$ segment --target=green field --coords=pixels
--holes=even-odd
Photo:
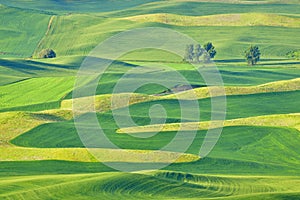
[[[211,200],[215,199],[242,200],[300,200],[300,60],[288,58],[286,53],[299,49],[300,13],[300,3],[296,0],[237,1],[179,0],[103,0],[99,1],[51,0],[40,1],[10,0],[0,0],[0,195],[0,199],[148,199]],[[74,103],[72,98],[78,70],[82,62],[97,45],[110,37],[127,30],[147,27],[167,28],[188,35],[201,44],[211,41],[216,48],[217,54],[213,60],[222,78],[226,95],[226,114],[222,108],[212,109],[212,100],[222,100],[223,93],[210,94],[210,90],[216,89],[219,85],[208,85],[198,71],[211,76],[217,73],[210,64],[203,63],[197,64],[197,69],[177,55],[158,49],[146,48],[128,52],[114,61],[100,78],[95,93],[95,101],[81,108],[93,111],[107,138],[124,151],[101,144],[86,149],[75,122],[87,116],[72,110]],[[221,130],[221,136],[212,151],[205,157],[198,156],[208,130]],[[257,65],[250,66],[245,62],[244,50],[251,45],[259,45],[261,58]],[[121,79],[125,88],[135,84],[153,81],[132,91],[114,92],[115,87]],[[40,51],[51,47],[58,57],[49,59],[38,58]],[[173,77],[174,71],[182,75],[193,87],[183,91],[175,90],[186,86],[184,81],[177,80]],[[216,124],[210,120],[213,115],[227,114],[224,122]],[[123,173],[111,166],[125,166],[129,169],[144,168]],[[199,105],[200,117],[194,118],[195,108],[189,105]],[[172,148],[166,147],[175,137],[178,143]],[[84,91],[75,102],[87,100]],[[131,125],[127,119],[128,112],[135,125]],[[126,41],[129,46],[132,42],[141,43],[138,37],[136,41]],[[164,113],[156,109],[158,105],[164,108]],[[182,152],[184,144],[189,143],[188,148]],[[160,170],[155,167],[160,164],[165,164]],[[181,107],[186,105],[184,116]],[[157,82],[172,86],[167,88]],[[143,35],[152,37],[153,32]],[[183,134],[177,134],[181,127]],[[118,101],[112,106],[112,100]]]

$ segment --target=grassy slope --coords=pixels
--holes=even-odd
[[[235,69],[229,68],[229,69],[225,68],[221,68],[220,72],[223,78],[224,84],[228,86],[239,85],[249,86],[250,85],[257,85],[275,81],[286,80],[290,79],[297,78],[300,71],[298,67],[276,68],[271,69],[268,67],[257,67],[245,69],[245,67],[235,67]],[[99,85],[97,89],[96,94],[110,94],[113,92],[113,88],[115,84],[119,80],[123,73],[108,72],[108,73],[103,75],[102,79],[100,80]],[[185,70],[183,64],[183,69],[177,71],[187,79],[190,84],[199,85],[205,85],[205,82],[201,76],[197,71],[191,69]],[[136,93],[149,94],[155,94],[160,93],[166,90],[166,88],[159,85],[153,84],[149,84],[142,87],[135,91]],[[139,82],[143,80],[144,76],[143,74],[135,74],[131,72],[131,76],[128,76],[128,78],[122,78],[125,84],[134,84]],[[156,82],[158,78],[171,76],[169,75],[173,73],[172,71],[163,70],[163,72],[153,72],[150,77],[152,82]],[[168,64],[175,68],[177,64]],[[171,84],[169,80],[165,80],[167,84]],[[73,96],[69,95],[66,98],[70,99]],[[175,81],[174,86],[180,83]],[[210,71],[210,68],[202,70]],[[124,93],[129,92],[127,91],[123,91]]]
[[[12,99],[16,97],[15,91],[10,92],[19,85],[23,86],[22,92],[18,92],[17,96],[27,95],[28,90],[35,86],[33,83],[39,82],[39,85],[43,85],[44,88],[39,88],[39,91],[48,89],[49,81],[62,80],[62,76],[65,76],[68,84],[63,92],[68,94],[65,98],[72,98],[72,95],[69,89],[73,82],[72,78],[75,74],[73,65],[67,66],[49,63],[45,65],[44,60],[35,61],[13,60],[0,60],[0,64],[4,67],[0,67],[0,71],[3,72],[1,80],[5,86],[0,86],[5,94],[4,99],[10,98]],[[288,67],[283,67],[281,65],[273,68],[266,66],[258,66],[245,69],[245,67],[220,67],[220,72],[223,78],[225,85],[254,85],[266,83],[272,81],[285,80],[295,78],[297,78],[300,70],[296,65],[291,65]],[[137,65],[120,62],[113,65],[100,81],[100,85],[97,89],[96,94],[110,94],[114,85],[124,73]],[[179,70],[179,72],[187,78],[191,84],[200,85],[205,83],[198,73],[193,70],[190,65],[186,64],[172,63],[166,63],[171,67]],[[36,100],[30,103],[28,101],[20,102],[15,101],[7,102],[8,104],[5,110],[36,110],[40,105],[15,108],[11,107],[23,106],[40,102]],[[149,94],[159,93],[167,89],[163,87],[159,87],[156,85],[147,85],[147,86],[140,88],[137,92]],[[132,78],[124,79],[130,83],[134,82],[138,79],[144,79],[140,74],[135,74]],[[10,82],[18,81],[35,77],[48,77],[51,76],[51,78],[42,78],[27,80],[26,81],[7,85]],[[153,78],[163,76],[168,76],[168,71],[162,72],[155,72]],[[43,107],[46,109],[57,108],[58,104]],[[200,89],[199,93],[206,89]],[[55,92],[50,90],[46,93]],[[202,70],[210,70],[209,68]],[[265,86],[260,89],[266,88]],[[23,83],[27,83],[24,86]]]
[[[64,121],[72,119],[73,115],[71,111],[61,110],[47,110],[49,111],[35,112],[36,113],[28,112],[6,112],[0,113],[0,122],[1,126],[0,133],[0,146],[4,145],[8,145],[10,140],[16,137],[21,134],[30,130],[39,125],[51,122],[55,122]]]
[[[160,13],[170,13],[182,15],[197,16],[201,16],[217,14],[240,13],[256,12],[275,13],[283,13],[297,15],[299,8],[299,4],[254,4],[234,4],[226,2],[195,2],[191,1],[183,2],[178,2],[171,1],[163,4],[159,2],[148,5],[143,5],[133,8],[117,12],[112,13],[111,16],[132,16],[141,14]]]
[[[183,16],[172,14],[157,14],[141,15],[125,18],[132,21],[143,22],[155,22],[173,25],[184,26],[268,26],[291,27],[295,27],[299,28],[300,22],[299,18],[288,17],[274,14],[249,13],[242,14],[228,14],[205,16],[198,17],[188,16]]]
[[[151,176],[108,173],[96,175],[48,176],[4,178],[0,182],[0,191],[4,193],[2,197],[19,198],[56,198],[73,199],[75,194],[87,199],[97,198],[99,193],[110,199],[116,198],[120,199],[153,197],[157,199],[183,198],[217,197],[231,194],[241,196],[232,196],[227,199],[297,199],[299,195],[299,177],[235,177],[213,176],[209,177],[189,174],[165,173],[154,174],[159,180]],[[99,15],[75,14],[67,16],[59,16],[54,19],[51,34],[47,35],[42,42],[40,48],[52,45],[57,48],[60,56],[69,56],[47,61],[54,64],[76,63],[77,67],[83,55],[105,38],[115,33],[132,27],[149,26],[156,26],[169,27],[186,33],[194,37],[202,43],[211,39],[211,32],[215,33],[214,44],[218,45],[219,59],[232,59],[232,54],[241,59],[243,49],[252,43],[257,43],[261,46],[265,57],[282,57],[287,51],[299,47],[295,39],[299,31],[297,28],[259,27],[201,27],[192,27],[186,28],[149,23],[143,24],[133,24],[125,20],[113,19],[108,20]],[[227,127],[217,147],[208,158],[195,162],[174,164],[166,169],[171,170],[199,173],[294,175],[299,175],[299,151],[297,147],[299,143],[299,132],[293,129],[286,128],[256,127]],[[158,13],[172,13],[182,15],[200,15],[223,14],[241,12],[274,12],[295,17],[299,9],[299,5],[271,4],[259,5],[183,2],[171,1],[167,4],[155,3],[117,12],[113,12],[108,15],[120,18],[139,14]],[[280,93],[230,97],[229,118],[259,115],[263,114],[299,112],[296,99],[300,99],[297,92]],[[16,175],[97,172],[112,170],[97,163],[91,163],[48,161],[37,161],[33,162],[0,162],[1,174],[7,173],[11,175]],[[76,145],[81,144],[74,137],[76,133],[71,122],[57,123],[42,125],[18,137],[19,142],[29,144],[31,139],[44,147],[62,142],[58,146],[63,146],[67,143],[72,142]],[[224,69],[226,83],[233,85],[238,84],[260,84],[272,81],[299,77],[299,73],[289,64],[285,63],[291,69],[254,69],[249,69],[245,74],[243,66],[238,72],[236,67]],[[110,114],[101,115],[105,121],[104,127],[111,138],[120,145],[129,148],[149,148],[149,143],[127,136],[120,136],[115,134],[116,127]],[[147,112],[149,105],[141,103],[130,108],[139,116],[134,118],[140,125],[149,124]],[[18,75],[11,71],[12,76],[1,76],[2,85],[33,76],[28,74],[22,74],[28,70],[18,68]],[[11,106],[25,105],[29,102],[17,98],[27,93],[27,89],[23,94],[13,93],[13,84],[4,87],[14,95],[5,99],[13,99]],[[166,143],[174,133],[160,134],[155,138],[151,138],[158,147]],[[203,138],[203,132],[199,131],[199,137],[188,151],[196,153]],[[52,99],[59,99],[69,90],[65,88],[56,95],[55,91],[48,90],[45,94],[54,95]],[[117,76],[109,75],[102,88],[110,88]],[[175,122],[178,115],[178,109],[170,112],[170,118],[168,122]],[[53,101],[40,95],[33,94],[37,102]],[[176,103],[165,101],[155,101],[149,104],[161,103],[171,108],[171,104],[176,105]],[[71,33],[78,31],[90,36],[87,39]],[[183,72],[195,82],[200,83],[189,71]],[[44,85],[49,79],[33,79],[33,81],[40,80],[39,84]],[[204,112],[207,113],[208,100],[203,100]],[[85,4],[85,8],[90,11],[94,10],[90,4]],[[32,49],[28,48],[25,55],[31,55]],[[1,67],[4,73],[12,70]],[[154,89],[148,89],[149,93],[158,92]],[[18,45],[12,43],[11,49],[15,49]],[[33,132],[35,137],[25,138]],[[81,8],[69,6],[74,11]],[[38,7],[46,5],[39,3],[34,5]],[[45,109],[44,105],[39,105],[38,109]],[[264,102],[258,107],[257,101]],[[53,7],[61,6],[61,1]],[[60,142],[62,133],[66,134]],[[104,93],[109,93],[110,89],[106,89]],[[31,108],[23,109],[36,109],[34,104]],[[42,23],[46,30],[47,23]],[[142,55],[138,53],[131,58]],[[282,154],[290,155],[288,159]],[[208,119],[208,113],[203,117]],[[245,102],[238,104],[241,99]],[[236,76],[245,76],[240,79]],[[152,55],[159,54],[155,51]],[[71,49],[67,46],[75,46]],[[145,60],[146,56],[139,60]],[[237,139],[243,136],[243,140]],[[80,26],[85,23],[85,27]],[[22,2],[23,6],[27,3]]]
[[[244,54],[244,50],[251,44],[256,44],[260,47],[262,54],[264,58],[284,57],[286,53],[290,49],[298,48],[296,47],[298,46],[295,42],[291,37],[296,37],[296,32],[298,32],[299,28],[266,27],[262,26],[254,27],[192,27],[191,28],[168,26],[183,33],[187,34],[191,36],[202,44],[208,41],[212,41],[218,49],[219,55],[215,58],[222,59],[239,59],[243,58]],[[274,35],[273,32],[277,32],[278,34]],[[213,38],[210,36],[213,32]]]
[[[185,15],[208,15],[217,14],[253,12],[272,12],[291,15],[297,13],[299,5],[269,4],[258,5],[252,4],[241,4],[189,2],[167,2],[163,3],[158,2],[138,7],[139,12],[135,12],[136,7],[119,13],[118,12],[106,13],[111,18],[107,18],[99,14],[74,14],[59,16],[55,16],[53,20],[47,35],[43,39],[41,45],[35,51],[36,53],[43,48],[52,48],[57,51],[59,56],[74,55],[85,55],[100,42],[106,38],[117,32],[131,28],[145,26],[166,26],[161,24],[149,23],[142,24],[129,22],[128,20],[121,20],[119,19],[127,16],[126,11],[132,15],[136,15],[140,12],[145,14],[150,13],[169,13]],[[211,33],[214,32],[214,43],[218,46],[219,52],[226,52],[229,54],[219,54],[220,58],[225,58],[234,55],[239,55],[248,44],[259,41],[263,49],[270,49],[269,46],[263,46],[271,41],[281,41],[271,48],[272,52],[264,52],[264,56],[281,56],[296,45],[294,38],[298,33],[298,29],[293,29],[270,27],[240,27],[235,30],[231,27],[205,27],[201,28],[191,27],[184,27],[185,31],[181,27],[171,26],[170,28],[181,31],[188,34],[203,43],[204,41],[211,40]],[[31,55],[33,51],[28,49],[20,48],[16,46],[23,43],[18,40],[13,40],[18,43],[9,43],[11,49],[22,49],[27,52],[27,55]],[[47,17],[47,21],[40,21],[45,28],[43,29],[39,28],[43,33],[39,38],[46,32],[50,15],[41,14],[34,12],[30,12]],[[31,23],[30,26],[26,26],[29,30],[25,29],[24,32],[27,36],[32,34],[32,32],[37,30],[37,27],[33,27],[29,18],[25,23]],[[28,11],[17,10],[24,13],[20,14],[22,20],[27,19],[21,16],[28,15]],[[3,9],[8,12],[13,12],[15,8]],[[67,2],[57,2],[58,8]],[[247,32],[247,41],[242,38]],[[233,41],[236,41],[234,45],[227,45]],[[275,31],[279,34],[269,34]],[[19,2],[21,6],[26,2]],[[37,43],[30,43],[37,47]],[[7,17],[12,16],[7,12]],[[10,23],[17,24],[13,21]],[[228,42],[224,41],[225,37]],[[256,38],[259,34],[260,38]],[[284,31],[284,34],[279,33]],[[86,4],[81,5],[86,6]],[[116,17],[120,18],[114,19]]]
[[[97,112],[105,112],[109,111],[113,109],[124,107],[124,101],[128,98],[130,99],[129,104],[133,104],[152,100],[157,99],[155,96],[152,96],[141,94],[140,94],[120,93],[122,94],[117,94],[111,95],[113,94],[107,94],[95,96],[95,103],[92,105],[87,105],[89,106],[85,108],[88,109],[88,108],[92,109],[94,107]],[[63,100],[61,103],[61,109],[64,109],[71,110],[73,105],[73,99],[69,99],[67,100]],[[114,105],[111,104],[113,98],[115,101]]]
[[[25,1],[19,0],[11,0],[13,1],[6,0],[2,0],[1,3],[8,5],[28,9],[47,10],[51,12],[61,13],[76,12],[98,12],[113,11],[120,10],[148,3],[149,2],[158,1],[160,0],[145,0],[141,1],[135,0],[128,0],[125,2],[121,0],[107,1],[102,1],[100,2],[96,0],[83,0],[79,2],[72,0],[58,0],[56,1],[46,0],[42,2]]]
[[[131,28],[149,26],[155,26],[168,27],[186,33],[202,43],[206,41],[212,40],[211,33],[215,33],[213,41],[219,49],[218,58],[232,58],[233,54],[236,58],[240,57],[244,49],[251,43],[256,43],[260,45],[263,51],[264,57],[282,57],[291,49],[295,48],[298,44],[293,39],[299,31],[298,28],[266,27],[262,26],[250,27],[187,27],[170,26],[158,23],[137,23],[126,20],[122,20],[124,14],[118,16],[114,11],[109,18],[95,14],[73,14],[61,16],[55,16],[48,34],[44,37],[40,46],[35,51],[36,55],[41,49],[50,47],[57,51],[58,55],[63,56],[68,56],[72,55],[80,56],[85,55],[104,39],[114,34]],[[178,3],[153,4],[149,4],[155,7],[161,7],[160,13],[168,12],[170,8],[175,15],[178,10],[172,8],[174,5],[181,6],[181,11],[186,9],[191,11],[190,4],[196,8],[200,9],[198,15],[202,15],[203,8],[212,14],[223,12],[225,8],[229,8],[233,11],[228,13],[244,12],[240,8],[245,8],[244,13],[248,8],[247,13],[254,9],[258,12],[268,12],[273,8],[274,13],[279,7],[279,5],[243,5],[235,4],[234,5],[226,4],[222,7],[221,3],[198,3],[192,2],[183,4],[188,8],[183,7],[182,3]],[[299,5],[280,5],[281,13],[284,14],[292,14],[297,12],[292,10]],[[147,13],[155,12],[151,6],[143,11]],[[206,9],[205,6],[210,6],[215,9]],[[271,19],[263,19],[268,23]],[[275,31],[279,34],[270,34]],[[269,47],[270,42],[273,46]],[[278,41],[275,43],[269,41]],[[248,22],[248,19],[243,20]]]
[[[270,197],[281,196],[287,198],[292,197],[299,194],[299,188],[295,185],[299,184],[298,178],[278,177],[254,177],[252,178],[240,176],[211,176],[187,174],[165,173],[158,173],[153,176],[144,174],[108,173],[90,175],[86,174],[78,175],[52,175],[41,177],[32,176],[30,177],[18,177],[13,180],[1,180],[0,184],[9,186],[9,190],[3,187],[1,188],[3,192],[1,196],[14,199],[17,198],[23,198],[27,199],[32,197],[39,198],[56,198],[73,199],[76,193],[76,198],[85,199],[89,199],[103,197],[110,199],[197,199],[205,197],[209,198],[226,196],[231,195],[233,197],[249,199],[254,198],[264,193]],[[256,185],[252,185],[253,181],[256,181]],[[20,187],[15,187],[16,182]],[[280,182],[285,184],[278,184]],[[32,188],[38,188],[33,190]]]
[[[220,140],[218,144],[212,152],[209,157],[220,159],[237,160],[256,162],[260,162],[268,164],[274,163],[288,167],[285,163],[300,165],[297,161],[298,154],[297,145],[299,142],[299,131],[287,128],[257,127],[253,126],[238,126],[236,127],[225,127]],[[23,146],[44,148],[83,147],[73,125],[53,124],[46,124],[32,130],[12,140],[12,144]],[[165,145],[175,136],[176,132],[172,131],[166,132],[162,132],[152,137],[146,139],[142,138],[133,137],[129,135],[119,135],[115,134],[114,130],[105,129],[105,132],[108,138],[117,145],[122,148],[129,149],[148,149],[153,150],[162,148]],[[187,152],[197,155],[201,144],[205,135],[206,131],[199,131],[195,140]],[[182,139],[183,141],[189,139],[190,135],[188,130]],[[142,132],[135,135],[143,136]],[[291,136],[294,140],[290,140]],[[282,156],[286,154],[290,156]]]
[[[175,163],[192,162],[198,160],[200,156],[186,153],[186,154],[179,153],[173,152],[160,151],[134,150],[128,150],[124,151],[120,150],[104,149],[93,149],[93,154],[87,149],[83,148],[33,148],[11,147],[2,147],[0,150],[1,154],[0,159],[2,161],[28,161],[51,160],[59,160],[81,162],[121,162],[138,163],[136,162],[145,163]],[[96,159],[93,155],[98,155]]]
[[[1,110],[13,107],[33,105],[34,104],[40,104],[52,102],[56,102],[63,98],[66,94],[70,92],[73,86],[74,82],[74,77],[46,77],[44,78],[35,78],[3,86],[0,86],[1,90],[0,94],[1,100],[0,104]]]
[[[226,86],[241,86],[258,85],[276,81],[294,79],[299,77],[300,69],[295,65],[287,65],[288,66],[283,67],[283,65],[276,66],[272,68],[268,66],[260,66],[250,67],[245,69],[245,66],[229,67],[225,66],[220,68],[220,73]],[[120,79],[124,73],[133,68],[122,68],[123,72],[117,69],[121,66],[131,66],[128,64],[124,64],[118,65],[112,67],[107,73],[103,75],[100,81],[97,89],[96,94],[112,94],[115,83],[120,80]],[[199,72],[187,64],[171,63],[167,63],[167,65],[175,69],[188,80],[189,84],[200,85],[204,85],[206,84]],[[142,87],[135,91],[136,93],[149,94],[157,94],[167,90],[166,88],[156,84],[150,84]],[[165,80],[161,77],[169,77],[173,72],[169,70],[155,70],[155,67],[153,67],[153,72],[150,76],[146,76],[151,78],[151,81],[156,82],[159,80]],[[128,73],[132,76],[127,76],[126,78],[122,78],[125,84],[135,84],[144,80],[145,75],[132,72]],[[140,66],[151,66],[151,62],[143,62]],[[209,67],[200,69],[208,73],[209,73],[211,69]],[[71,99],[73,95],[69,94],[66,98]],[[174,82],[174,86],[181,83],[174,81]],[[170,84],[170,81],[166,79],[166,84]],[[123,91],[124,93],[129,92],[127,91]],[[188,84],[184,82],[183,84]]]
[[[112,32],[114,32],[126,29],[133,26],[132,24],[122,21],[113,19],[109,20],[91,15],[81,14],[74,14],[76,15],[62,16],[55,17],[52,23],[51,28],[48,33],[48,34],[43,40],[40,47],[36,51],[44,47],[48,47],[50,44],[55,46],[57,40],[58,54],[63,55],[83,55],[87,53],[96,43],[96,41],[100,41]],[[93,39],[88,39],[91,37],[85,37],[86,39],[81,37],[76,34],[74,34],[71,38],[69,34],[62,34],[65,32],[71,33],[72,32],[76,32],[80,29],[81,33],[91,34]],[[17,80],[21,80],[28,77],[14,77],[6,76],[6,80],[4,80],[4,83],[12,82]],[[113,82],[103,83],[103,88],[108,88],[113,86]],[[69,49],[69,44],[73,44],[74,39],[77,41],[78,47],[72,45],[72,50]],[[147,93],[159,92],[159,90],[152,90],[147,89]],[[100,89],[102,93],[109,93],[110,91],[106,89],[102,90]],[[76,23],[80,24],[84,24],[84,28],[81,26],[77,26]],[[19,109],[33,109],[31,108],[25,107]],[[187,72],[183,71],[182,73],[194,73],[192,72]],[[16,103],[16,106],[23,106],[20,104]],[[291,35],[286,38],[293,38]],[[50,105],[47,107],[50,108],[54,106]],[[239,82],[242,80],[237,80],[234,82]],[[61,46],[68,47],[66,48],[61,48]],[[286,29],[284,35],[287,35]],[[110,27],[104,29],[102,27]],[[282,37],[279,41],[283,41]],[[210,4],[215,6],[217,4]],[[95,26],[99,24],[102,26]],[[288,44],[287,41],[283,43]],[[196,5],[202,5],[201,3]],[[195,30],[191,30],[196,33]],[[95,27],[100,27],[98,28],[95,29]],[[290,33],[293,34],[293,31]],[[221,36],[224,38],[224,35]],[[282,49],[279,50],[282,52]],[[20,71],[20,68],[17,69]],[[238,5],[234,5],[238,7]],[[226,74],[226,70],[224,73]],[[225,80],[226,82],[226,75]]]
[[[237,118],[249,116],[256,116],[265,114],[274,113],[276,108],[276,112],[281,113],[300,112],[295,109],[297,103],[292,99],[296,99],[299,92],[294,92],[260,94],[240,96],[231,96],[227,98],[229,106],[228,118]],[[74,126],[72,122],[61,122],[59,123],[52,123],[39,126],[26,133],[21,135],[13,140],[12,142],[17,145],[32,147],[38,147],[42,148],[47,147],[55,148],[68,147],[82,147],[82,144],[77,134]],[[101,114],[99,117],[101,124],[109,138],[122,148],[137,149],[153,149],[162,147],[174,136],[174,132],[166,135],[162,133],[148,140],[140,139],[126,135],[116,135],[115,132],[118,127],[114,123],[114,121],[110,114]],[[287,142],[283,146],[289,145],[293,147],[297,144],[289,144],[288,141],[290,137],[298,138],[298,131],[295,132],[286,130],[287,138],[283,138],[283,135],[284,129],[276,129],[272,130],[270,127],[262,128],[258,131],[253,127],[245,127],[242,131],[237,127],[227,128],[228,132],[236,133],[238,136],[234,135],[234,138],[246,137],[245,132],[258,133],[262,136],[264,131],[267,138],[269,132],[274,132],[274,135],[266,141],[270,140],[273,142],[282,140]],[[170,109],[168,122],[176,122],[173,118],[179,118],[179,110],[174,110],[174,102],[170,103],[171,100],[167,100],[163,101],[155,101],[146,103],[142,103],[131,106],[131,111],[141,117],[135,117],[134,120],[140,125],[144,125],[149,123],[148,115],[145,112],[151,104],[160,103]],[[244,158],[243,154],[250,156],[249,152],[254,151],[250,147],[250,150],[240,154],[233,154],[239,159]],[[230,155],[232,155],[231,149],[227,153],[217,152],[216,155],[225,155],[229,156],[228,159],[233,159]],[[199,101],[202,109],[207,102],[207,98]],[[207,121],[209,118],[209,110],[206,110],[207,114],[202,114]],[[261,157],[254,157],[250,159],[254,162],[261,159]],[[197,153],[198,149],[193,149],[190,153]],[[260,104],[261,108],[257,106],[257,101],[264,102]],[[229,143],[233,139],[227,139],[224,144]],[[200,139],[203,138],[203,134],[199,133]],[[249,142],[254,146],[256,142]],[[290,99],[290,102],[287,103],[286,99]],[[291,157],[296,157],[292,152]],[[249,139],[246,138],[241,141],[246,141]],[[236,146],[232,144],[235,151]],[[153,145],[149,146],[149,141]],[[267,146],[267,141],[263,143]],[[276,163],[283,160],[279,159]],[[281,98],[285,95],[285,99]],[[243,98],[243,102],[239,100]],[[197,144],[201,144],[200,140]],[[242,136],[238,134],[243,133]],[[277,102],[275,104],[271,102]],[[288,149],[286,154],[288,154]]]
[[[8,8],[0,4],[1,19],[0,24],[0,38],[5,38],[4,40],[0,40],[0,56],[13,57],[30,57],[40,40],[44,35],[47,29],[48,22],[50,18],[49,15],[33,11],[28,11],[16,8]]]
[[[292,114],[285,114],[271,115],[259,116],[244,118],[235,119],[229,120],[225,120],[222,124],[222,126],[264,126],[283,127],[287,127],[294,128],[300,131],[300,123],[299,121],[300,117],[300,113],[294,113]],[[135,133],[154,132],[160,132],[158,131],[165,132],[169,131],[188,130],[194,130],[195,128],[199,130],[206,130],[210,128],[218,128],[220,124],[215,124],[211,121],[204,121],[202,122],[191,122],[179,123],[157,124],[150,125],[122,128],[118,129],[116,132],[121,134],[124,133],[131,134]]]
[[[64,56],[76,55],[80,56],[85,55],[103,40],[119,32],[133,28],[139,27],[152,26],[171,28],[186,34],[203,43],[211,40],[217,46],[219,51],[218,58],[224,59],[233,58],[241,58],[243,52],[250,44],[255,43],[261,47],[263,54],[265,58],[276,57],[283,57],[288,51],[297,47],[298,45],[296,41],[291,38],[297,37],[296,36],[299,31],[299,28],[268,27],[261,26],[253,27],[228,27],[224,26],[220,27],[188,27],[174,26],[157,23],[142,23],[119,19],[99,17],[91,15],[81,14],[74,14],[66,16],[59,16],[55,17],[48,35],[44,37],[40,46],[36,49],[35,54],[44,48],[50,47],[57,51],[57,55]],[[211,33],[215,33],[212,40]],[[275,31],[279,34],[270,34]],[[277,41],[276,43],[272,43],[271,41]],[[77,44],[73,44],[75,40]]]
[[[235,95],[257,94],[260,93],[282,92],[289,91],[296,91],[300,89],[300,78],[283,81],[271,82],[269,83],[256,86],[242,87],[243,86],[237,87],[231,86],[224,87],[225,92],[226,96]],[[219,88],[221,87],[205,87],[201,88],[197,88],[192,90],[185,91],[175,94],[171,94],[164,97],[166,99],[170,98],[170,99],[174,98],[185,99],[198,99],[207,98],[211,96],[222,96],[221,92],[216,92],[221,89]],[[215,91],[215,93],[210,95],[210,91]]]
[[[299,103],[294,99],[298,99],[300,92],[298,91],[293,91],[291,92],[263,93],[259,94],[247,95],[236,95],[227,97],[227,109],[226,113],[227,119],[242,118],[246,117],[273,114],[299,113],[298,105]],[[150,107],[156,104],[160,104],[166,109],[168,118],[176,118],[181,119],[181,109],[190,109],[191,113],[193,108],[188,107],[179,109],[180,107],[177,100],[160,100],[156,101],[148,102],[136,104],[130,106],[130,111],[132,114],[132,116],[143,117],[147,117]],[[200,99],[199,104],[201,117],[201,121],[205,121],[210,120],[210,98],[206,99]],[[120,116],[124,112],[121,107],[116,113],[120,114]],[[156,113],[151,117],[159,117],[161,113]],[[187,116],[186,120],[190,119]]]
[[[88,14],[70,14],[72,15],[56,16],[54,18],[51,27],[47,35],[43,39],[40,45],[35,51],[35,55],[42,49],[46,47],[50,47],[54,49],[59,56],[74,55],[80,55],[78,56],[86,55],[100,42],[118,32],[134,27],[134,25],[128,21],[118,21],[104,17]]]
[[[136,93],[130,94],[128,93],[114,94],[95,95],[95,101],[93,105],[87,105],[85,109],[91,109],[94,107],[97,112],[105,112],[114,109],[121,108],[130,105],[142,102],[146,102],[155,100],[174,99],[190,100],[197,99],[202,99],[211,97],[210,91],[216,91],[213,96],[218,96],[223,95],[219,92],[218,94],[218,87],[202,87],[194,89],[185,91],[174,94],[159,96],[149,95]],[[281,92],[296,91],[300,89],[299,82],[300,84],[300,78],[295,79],[280,81],[272,82],[265,84],[254,86],[245,87],[239,86],[230,86],[224,87],[227,96],[236,95],[242,95],[264,93],[277,92]],[[66,99],[61,102],[61,109],[71,110],[73,105],[73,99]],[[123,102],[128,98],[130,99],[127,105],[127,102]],[[112,107],[112,99],[114,99],[114,104]],[[71,98],[70,94],[67,98]]]

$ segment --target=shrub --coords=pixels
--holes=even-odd
[[[45,49],[41,50],[38,57],[41,58],[55,58],[56,56],[56,52],[55,54],[54,50],[50,49]]]
[[[287,53],[287,57],[292,59],[299,60],[300,60],[300,50],[295,50],[291,51]]]

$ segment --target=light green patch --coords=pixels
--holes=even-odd
[[[25,112],[8,112],[0,113],[0,146],[12,145],[9,142],[9,141],[21,134],[30,130],[40,125],[45,123],[61,121],[68,120],[72,118],[72,112],[63,110],[50,110],[48,111],[44,111],[35,113]]]
[[[300,78],[296,78],[296,79],[272,82],[256,86],[242,87],[227,86],[225,87],[218,86],[212,87],[208,87],[198,88],[178,93],[179,94],[171,94],[163,97],[163,98],[168,99],[184,99],[188,100],[197,99],[207,98],[215,96],[222,96],[226,93],[226,96],[235,95],[243,95],[252,94],[265,93],[280,92],[295,91],[300,90]]]
[[[191,154],[178,153],[172,152],[161,151],[139,150],[131,150],[127,149],[125,150],[104,149],[70,148],[35,148],[13,147],[0,147],[0,161],[22,161],[45,160],[61,160],[81,162],[124,162],[147,163],[175,163],[192,162],[198,160],[199,156]]]
[[[299,112],[294,114],[269,115],[253,117],[236,119],[228,120],[223,121],[225,122],[214,121],[194,122],[176,123],[158,124],[142,126],[131,127],[118,129],[116,133],[123,133],[130,134],[148,132],[163,132],[183,130],[206,130],[220,127],[220,125],[225,126],[263,126],[286,127],[290,127],[295,128],[300,131],[300,116]]]
[[[60,100],[71,91],[74,83],[74,77],[48,77],[44,78],[34,78],[20,82],[15,83],[10,85],[0,86],[0,105],[1,109],[5,109],[15,107],[26,106],[35,104],[39,104],[58,101]]]
[[[282,16],[274,14],[250,13],[236,14],[226,14],[206,16],[194,17],[196,16],[184,16],[172,14],[164,13],[166,14],[152,14],[136,16],[125,18],[132,21],[145,23],[146,22],[154,22],[168,24],[178,26],[238,26],[268,26],[291,27],[300,27],[300,18],[293,18],[285,16]]]
[[[94,97],[84,97],[76,99],[67,100],[63,100],[61,103],[61,109],[64,109],[71,110],[73,105],[73,101],[76,101],[78,105],[78,103],[82,102],[82,109],[78,109],[81,110],[94,110],[97,112],[105,112],[110,111],[110,110],[124,107],[137,103],[159,99],[159,97],[152,96],[143,94],[133,93],[132,94],[128,93],[122,93],[120,94],[113,94],[98,95]],[[85,101],[86,102],[88,98],[93,98],[94,100],[94,104],[90,105],[86,105]],[[129,99],[129,102],[125,101]]]

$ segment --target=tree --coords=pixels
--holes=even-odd
[[[191,43],[190,45],[187,45],[186,47],[184,60],[190,62],[194,61],[193,60],[194,54],[194,47]]]
[[[200,62],[200,58],[202,55],[204,51],[200,44],[198,44],[194,46],[194,59],[198,64]]]
[[[245,52],[245,57],[248,64],[249,65],[253,65],[258,64],[256,63],[260,60],[260,56],[261,54],[258,46],[253,46],[251,45]]]
[[[211,42],[209,42],[204,45],[204,50],[206,51],[204,55],[204,60],[205,62],[209,62],[210,60],[210,59],[214,58],[217,52],[216,52],[215,48]]]
[[[291,51],[287,53],[287,57],[291,59],[300,60],[300,50],[294,50],[292,51]]]
[[[42,50],[41,50],[38,56],[40,57],[38,58],[55,58],[56,56],[56,52],[55,54],[54,50],[50,49],[44,49]]]

